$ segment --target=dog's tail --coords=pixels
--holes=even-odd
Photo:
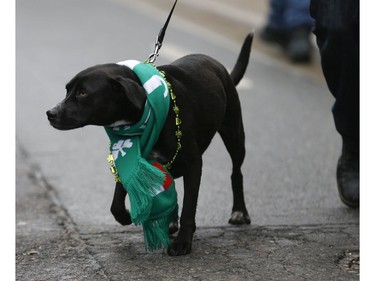
[[[240,81],[243,77],[246,71],[247,65],[248,65],[251,48],[253,40],[254,34],[252,31],[251,33],[247,35],[241,49],[239,56],[235,65],[234,68],[230,74],[231,77],[234,84],[234,85],[238,85]]]

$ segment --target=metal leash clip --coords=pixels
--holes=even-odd
[[[159,42],[159,35],[156,39],[155,46],[153,53],[150,54],[146,61],[149,63],[154,63],[154,62],[159,55],[159,51],[162,46],[162,44],[163,43]]]
[[[156,39],[154,52],[150,54],[146,61],[146,62],[150,63],[154,63],[156,59],[159,55],[159,51],[161,48],[165,33],[169,23],[170,19],[172,15],[177,2],[177,0],[176,0],[170,12],[166,22],[165,23],[163,27],[160,31],[159,34]]]

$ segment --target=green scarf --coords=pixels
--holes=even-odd
[[[163,247],[167,248],[170,244],[169,233],[169,223],[178,219],[177,195],[173,178],[163,166],[155,161],[151,161],[147,159],[158,138],[163,127],[169,111],[170,95],[167,84],[162,74],[151,64],[130,60],[118,64],[131,68],[138,77],[147,93],[147,99],[142,117],[139,122],[135,124],[112,127],[104,127],[110,139],[110,149],[119,178],[128,193],[131,207],[130,214],[133,222],[137,225],[142,224],[144,233],[146,249],[152,251]]]

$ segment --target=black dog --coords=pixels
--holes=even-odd
[[[232,214],[229,223],[238,225],[251,223],[245,204],[243,190],[243,179],[241,168],[245,156],[244,133],[239,97],[235,87],[243,77],[247,67],[253,38],[253,34],[249,34],[245,40],[233,71],[229,74],[222,64],[205,55],[188,55],[170,64],[158,67],[159,71],[164,71],[167,80],[172,86],[180,112],[182,137],[181,142],[182,146],[170,170],[173,177],[177,178],[183,176],[184,186],[184,194],[179,233],[168,248],[168,254],[173,256],[191,253],[193,235],[196,229],[195,218],[202,167],[202,155],[209,145],[217,131],[220,135],[231,157],[233,164],[232,180],[233,202]],[[48,118],[52,126],[60,130],[68,130],[89,125],[107,126],[114,123],[128,124],[135,123],[141,118],[146,98],[146,93],[136,75],[127,67],[114,64],[105,64],[91,67],[79,73],[66,85],[67,95],[63,101],[47,112]],[[176,129],[175,116],[171,102],[171,106],[166,122],[152,153],[151,157],[163,164],[168,163],[173,157],[176,151],[177,141],[175,134]],[[111,209],[112,213],[117,221],[123,225],[131,224],[131,219],[128,211],[125,207],[125,201],[126,191],[121,184],[117,182]],[[173,223],[170,227],[170,232],[178,231],[178,226]]]

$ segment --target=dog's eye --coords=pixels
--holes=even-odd
[[[88,95],[87,92],[86,92],[82,90],[78,91],[76,96],[79,98],[82,98],[87,96]]]

